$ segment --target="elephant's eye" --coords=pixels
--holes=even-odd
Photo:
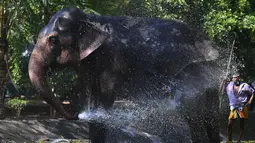
[[[54,44],[56,43],[58,39],[57,38],[56,36],[50,36],[49,39],[50,42]]]

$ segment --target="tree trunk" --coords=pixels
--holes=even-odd
[[[0,40],[0,119],[3,119],[5,114],[4,113],[4,94],[5,88],[9,79],[8,78],[7,62],[7,58],[6,57],[8,44],[7,43],[7,18],[6,13],[4,7],[4,0],[1,1],[0,9],[1,13],[0,18],[1,26],[0,33],[1,31]]]
[[[7,74],[5,61],[3,57],[4,57],[4,56],[1,50],[0,51],[0,119],[3,119],[4,117],[4,92],[7,82]]]

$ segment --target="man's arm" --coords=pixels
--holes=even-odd
[[[223,95],[224,92],[226,87],[227,82],[227,78],[225,77],[222,81],[219,87],[219,94],[222,95]]]
[[[252,94],[247,104],[251,104],[254,97],[254,92],[252,92]]]

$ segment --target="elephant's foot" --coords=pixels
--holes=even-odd
[[[209,136],[208,136],[206,127],[204,123],[204,119],[199,119],[195,117],[190,117],[188,120],[189,125],[191,134],[192,140],[193,143],[210,143]]]
[[[89,137],[91,141],[91,143],[105,143],[106,135],[106,130],[103,124],[97,123],[89,123]]]
[[[205,125],[209,140],[210,140],[210,143],[220,143],[220,136],[219,131],[220,133],[219,124],[219,99],[217,95],[217,90],[213,89],[207,89],[206,92],[206,103],[205,113],[209,113],[210,114],[206,114],[204,123]],[[212,110],[213,109],[215,110]]]
[[[216,124],[214,125],[207,125],[206,128],[209,140],[210,140],[210,143],[220,143],[220,139],[219,130],[218,126]]]

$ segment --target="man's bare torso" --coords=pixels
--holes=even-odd
[[[237,95],[238,93],[239,88],[240,86],[233,85],[235,86],[233,86],[234,90],[234,95]]]

